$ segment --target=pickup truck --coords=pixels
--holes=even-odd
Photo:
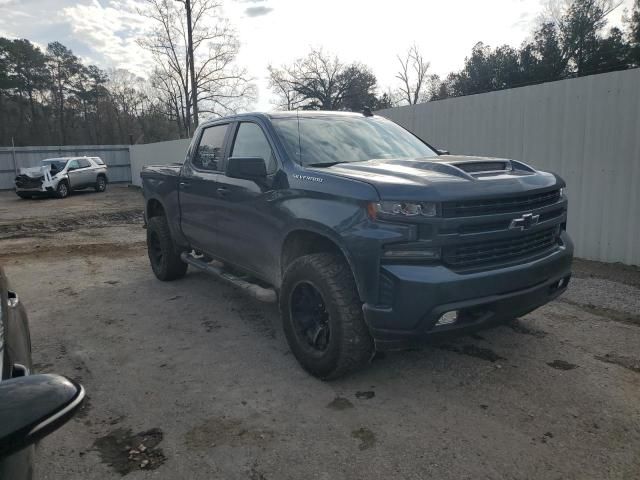
[[[376,351],[405,348],[445,334],[468,332],[519,317],[549,302],[568,288],[574,246],[566,232],[567,206],[564,181],[555,174],[540,171],[516,160],[450,155],[434,148],[396,124],[377,115],[337,112],[304,111],[244,114],[208,121],[198,127],[182,164],[145,167],[142,172],[148,252],[153,272],[161,281],[183,277],[189,264],[234,284],[260,300],[278,302],[289,347],[304,369],[322,379],[336,378],[368,363]]]

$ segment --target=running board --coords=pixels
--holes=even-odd
[[[190,253],[184,252],[179,256],[184,262],[206,272],[227,282],[239,288],[252,297],[260,301],[268,303],[274,303],[278,300],[275,290],[263,287],[254,283],[249,282],[234,275],[226,271],[222,268],[205,262],[193,256]]]

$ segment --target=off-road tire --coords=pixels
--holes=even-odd
[[[292,262],[285,272],[279,299],[279,303],[285,335],[292,352],[303,368],[311,374],[323,380],[335,379],[363,367],[371,360],[374,350],[374,344],[364,320],[361,304],[351,270],[343,258],[333,253],[317,253],[303,256]],[[292,314],[291,300],[294,289],[301,283],[312,283],[322,297],[328,316],[328,322],[330,326],[330,335],[327,350],[318,355],[309,353],[296,330]]]
[[[147,227],[147,242],[148,254],[152,269],[155,275],[159,280],[166,281],[174,280],[183,277],[187,271],[188,265],[182,261],[175,247],[167,221],[164,216],[157,216],[149,219]]]
[[[99,175],[96,180],[96,182],[94,188],[96,192],[100,193],[106,191],[107,183],[107,181],[104,175]]]
[[[64,180],[59,182],[56,189],[55,196],[60,199],[66,198],[70,193],[70,188],[69,184],[65,181]]]

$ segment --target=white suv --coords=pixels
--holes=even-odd
[[[22,198],[28,198],[45,195],[53,195],[59,198],[65,198],[73,190],[78,190],[92,187],[98,192],[105,192],[108,181],[106,164],[98,157],[61,157],[42,160],[41,166],[28,168],[21,168],[19,175],[15,178],[16,194]]]

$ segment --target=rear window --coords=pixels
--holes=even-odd
[[[91,165],[89,161],[85,159],[79,159],[78,161],[80,169],[81,168],[83,168],[90,167]]]

